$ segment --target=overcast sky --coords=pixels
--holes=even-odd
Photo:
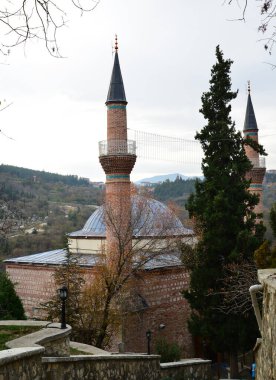
[[[233,90],[239,89],[239,96],[232,104],[232,118],[236,123],[237,129],[242,129],[244,120],[247,97],[247,79],[252,81],[252,99],[259,129],[260,142],[264,145],[268,154],[266,161],[268,169],[276,169],[275,141],[276,99],[276,72],[263,62],[276,62],[276,49],[271,57],[264,51],[262,43],[257,41],[262,37],[257,31],[260,19],[257,1],[251,1],[246,23],[227,20],[240,17],[241,11],[235,3],[231,8],[221,0],[188,1],[184,0],[102,0],[93,12],[81,16],[75,11],[70,15],[71,21],[60,35],[60,46],[64,59],[53,58],[45,51],[42,43],[34,42],[13,51],[8,60],[2,59],[0,74],[0,100],[13,104],[0,113],[0,129],[15,140],[8,139],[0,133],[0,163],[64,174],[75,174],[95,180],[104,180],[104,174],[98,161],[98,141],[106,139],[106,111],[105,102],[113,64],[112,45],[116,32],[119,40],[119,55],[128,104],[128,127],[137,130],[188,139],[193,139],[195,132],[203,127],[204,119],[198,111],[201,105],[201,94],[209,88],[210,70],[215,61],[215,48],[219,43],[226,58],[233,59],[232,74]],[[137,162],[132,175],[133,180],[153,175],[180,172],[184,174],[200,174],[200,165],[195,166],[159,161],[147,161],[142,159]]]

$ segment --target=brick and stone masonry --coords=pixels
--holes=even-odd
[[[117,256],[122,253],[122,249],[118,246],[124,241],[125,243],[123,248],[126,252],[131,249],[132,232],[130,227],[131,223],[130,177],[131,172],[136,160],[135,149],[134,142],[131,151],[127,136],[127,123],[126,106],[127,104],[118,56],[118,47],[116,38],[114,64],[106,103],[107,109],[107,138],[105,150],[104,152],[100,150],[100,162],[106,174],[105,216],[106,228],[106,253],[109,264],[116,265]]]
[[[189,275],[185,268],[179,265],[169,266],[140,270],[139,275],[131,280],[128,288],[135,301],[126,313],[122,313],[122,339],[126,351],[143,352],[147,351],[146,331],[151,329],[152,335],[151,343],[153,351],[158,340],[164,338],[169,342],[177,342],[181,348],[183,356],[189,357],[193,355],[193,349],[192,338],[188,331],[187,322],[190,312],[188,303],[180,293],[189,286]],[[107,214],[106,218],[107,236],[107,254],[110,263],[116,263],[118,248],[118,237],[127,237],[130,245],[132,238],[130,226],[131,215],[130,198],[130,174],[136,161],[135,142],[129,141],[127,137],[127,128],[126,101],[120,69],[117,48],[115,52],[114,66],[107,101],[107,140],[100,143],[100,162],[106,174],[106,213],[111,216],[109,224]],[[53,275],[57,265],[50,264],[20,263],[16,259],[6,262],[6,269],[15,285],[18,294],[22,300],[28,318],[44,318],[41,303],[47,302],[56,292]],[[262,194],[262,185],[265,169],[260,163],[259,154],[247,146],[246,153],[253,164],[253,169],[247,174],[252,181],[250,190]],[[244,135],[258,141],[258,130],[249,92],[244,131]],[[97,266],[87,265],[82,267],[84,279],[88,281],[92,281],[97,270]],[[262,205],[255,211],[262,211]],[[114,350],[119,349],[114,344]],[[126,251],[129,246],[125,246]]]
[[[259,153],[250,146],[245,144],[245,151],[248,158],[251,162],[253,166],[251,170],[247,173],[246,178],[251,181],[249,191],[255,194],[259,195],[259,202],[254,211],[257,213],[263,213],[263,200],[262,202],[263,194],[263,189],[262,184],[264,179],[266,168],[265,170],[264,159],[259,157]],[[244,137],[249,138],[258,143],[258,129],[253,106],[250,93],[250,83],[248,86],[248,95],[247,106],[243,131],[244,133]]]
[[[189,273],[182,267],[169,267],[157,269],[140,271],[139,278],[133,280],[130,286],[141,299],[145,300],[145,305],[139,304],[131,309],[122,320],[122,333],[126,352],[146,352],[147,348],[146,337],[146,331],[150,329],[152,332],[152,345],[153,353],[157,341],[163,337],[169,342],[173,342],[178,343],[182,350],[183,357],[193,357],[193,349],[192,338],[188,331],[187,322],[190,312],[188,304],[181,294],[182,290],[188,288],[189,280]],[[6,263],[6,269],[15,284],[16,291],[22,300],[28,318],[35,319],[44,319],[45,315],[41,305],[49,300],[56,291],[53,276],[56,266],[52,265],[21,265]],[[93,280],[93,274],[97,271],[97,267],[83,267],[83,277],[87,282]],[[114,345],[113,348],[116,352],[119,348]],[[159,327],[164,325],[163,330]]]
[[[147,329],[152,332],[151,344],[153,352],[155,351],[156,343],[160,340],[164,339],[169,342],[177,343],[181,349],[183,357],[191,357],[193,354],[193,348],[192,339],[188,329],[188,321],[190,314],[190,310],[187,301],[183,298],[182,291],[188,288],[189,284],[189,273],[182,267],[156,269],[149,271],[140,271],[138,280],[131,283],[133,287],[143,300],[146,300],[146,305],[138,305],[132,309],[132,312],[128,313],[126,319],[123,324],[123,339],[126,351],[131,351],[146,352],[146,342],[145,338]]]
[[[156,342],[159,338],[165,338],[170,342],[175,342],[179,344],[185,356],[193,356],[192,341],[187,328],[187,320],[189,316],[189,309],[187,301],[181,296],[181,291],[188,287],[189,278],[187,271],[181,266],[167,266],[157,269],[140,270],[139,279],[133,280],[129,287],[135,298],[141,301],[137,308],[132,308],[122,319],[122,338],[126,351],[143,352],[147,351],[146,332],[149,328],[152,332],[152,345],[153,353]],[[107,107],[107,140],[100,143],[100,162],[106,174],[106,209],[105,222],[107,231],[106,236],[107,243],[106,251],[110,265],[116,263],[118,252],[119,254],[118,240],[122,239],[128,242],[123,248],[127,251],[132,241],[131,220],[131,205],[130,194],[131,190],[130,175],[136,161],[135,142],[127,140],[127,120],[126,109],[127,105],[119,63],[118,53],[116,48],[113,69],[110,86],[106,103]],[[40,304],[47,302],[56,291],[53,276],[56,266],[52,264],[35,264],[30,261],[29,265],[14,260],[6,263],[6,269],[15,285],[17,293],[21,297],[28,318],[42,318],[44,314]],[[97,270],[97,266],[87,265],[82,267],[84,279],[88,281],[92,281]],[[118,350],[118,346],[113,344],[114,351]],[[164,329],[160,331],[160,325],[165,325]]]

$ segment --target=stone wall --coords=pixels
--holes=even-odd
[[[44,348],[34,348],[27,347],[23,348],[16,348],[0,352],[0,380],[115,380],[211,380],[210,376],[211,366],[209,361],[198,359],[175,363],[165,363],[160,365],[159,356],[151,355],[116,355],[102,356],[98,355],[88,356],[52,357],[43,357]]]
[[[276,269],[271,269],[269,270],[262,270],[258,271],[258,277],[263,286],[263,306],[262,329],[262,338],[256,346],[255,352],[256,358],[257,380],[276,380]]]
[[[0,351],[0,380],[41,380],[43,375],[43,369],[41,363],[41,356],[44,350],[43,348],[32,348],[26,347],[24,348],[17,348],[8,350]]]
[[[170,363],[165,363],[161,364],[161,375],[160,379],[163,380],[211,380],[211,360],[193,359],[187,359],[178,362]]]
[[[42,363],[42,356],[52,355],[59,356],[70,355],[70,347],[69,336],[71,332],[71,327],[69,326],[65,329],[60,329],[60,324],[57,325],[53,324],[52,327],[42,329],[33,333],[21,337],[10,341],[6,343],[7,350],[0,351],[0,380],[44,380],[44,369]],[[0,321],[1,325],[34,326],[45,326],[45,321]]]
[[[72,356],[69,358],[43,358],[43,371],[45,375],[42,380],[62,380],[114,380],[160,380],[160,373],[159,356],[133,355],[122,355],[100,356],[94,356]]]
[[[65,329],[60,329],[60,324],[49,327],[45,327],[45,322],[33,321],[9,321],[10,324],[14,324],[32,326],[30,325],[38,326],[39,322],[45,328],[22,337],[13,340],[5,344],[11,349],[0,351],[0,380],[115,380],[203,380],[209,380],[209,377],[211,365],[210,361],[199,359],[188,359],[175,363],[165,363],[160,365],[160,357],[156,355],[117,354],[111,355],[79,355],[69,356],[69,335],[71,331],[70,325]],[[2,321],[3,325],[7,325],[8,321]]]
[[[40,330],[24,336],[17,338],[6,343],[6,347],[12,349],[16,348],[31,347],[44,347],[43,354],[45,356],[53,356],[62,357],[70,355],[70,340],[71,328],[68,324],[66,329],[61,329],[59,324],[52,323]],[[31,321],[13,321],[13,325],[22,326],[31,326]],[[37,327],[37,322],[33,325]],[[0,323],[1,326],[1,320]]]

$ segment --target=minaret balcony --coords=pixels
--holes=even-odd
[[[136,142],[132,140],[110,140],[99,142],[99,159],[102,166],[104,170],[107,175],[117,173],[130,175],[136,161]]]
[[[261,185],[263,181],[265,174],[266,170],[265,165],[265,157],[262,156],[258,158],[251,158],[250,160],[253,167],[252,168],[246,175],[246,179],[251,181],[252,184],[257,184]]]
[[[132,140],[105,140],[99,142],[99,156],[107,156],[112,155],[110,156],[118,155],[118,156],[122,155],[126,156],[127,155],[136,155],[136,141]]]
[[[262,156],[258,158],[252,158],[250,159],[252,166],[253,164],[253,169],[256,168],[265,168],[266,166],[265,159],[266,158]]]

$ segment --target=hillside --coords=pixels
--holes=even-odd
[[[179,215],[184,223],[189,224],[188,219],[188,214],[185,208],[185,204],[189,196],[194,190],[196,179],[182,179],[181,177],[177,177],[174,181],[167,180],[160,184],[154,185],[153,192],[153,197],[163,202],[167,203],[172,201],[176,203],[178,210]],[[276,174],[272,173],[267,173],[265,177],[264,184],[263,197],[264,213],[263,215],[265,224],[267,228],[266,238],[273,240],[273,236],[269,224],[269,214],[272,204],[276,202]]]
[[[102,203],[102,190],[95,187],[86,179],[72,175],[66,176],[57,174],[5,165],[0,165],[0,259],[19,256],[57,248],[65,246],[65,234],[78,229],[82,227],[95,208]],[[154,198],[166,203],[170,203],[185,225],[189,226],[188,214],[185,208],[185,204],[190,194],[194,191],[195,179],[183,179],[178,175],[174,181],[167,180],[160,184],[155,184],[151,190]],[[266,226],[268,225],[269,211],[272,205],[276,200],[276,174],[268,173],[265,178],[263,204],[264,202],[264,218]],[[268,227],[267,237],[272,240],[272,233]]]
[[[81,228],[96,206],[102,203],[102,190],[96,188],[86,179],[71,175],[64,176],[57,174],[5,165],[0,165],[0,188],[1,210],[0,219],[0,258],[5,258],[11,256],[17,256],[57,248],[64,246],[64,234]],[[8,239],[4,238],[7,232]]]

